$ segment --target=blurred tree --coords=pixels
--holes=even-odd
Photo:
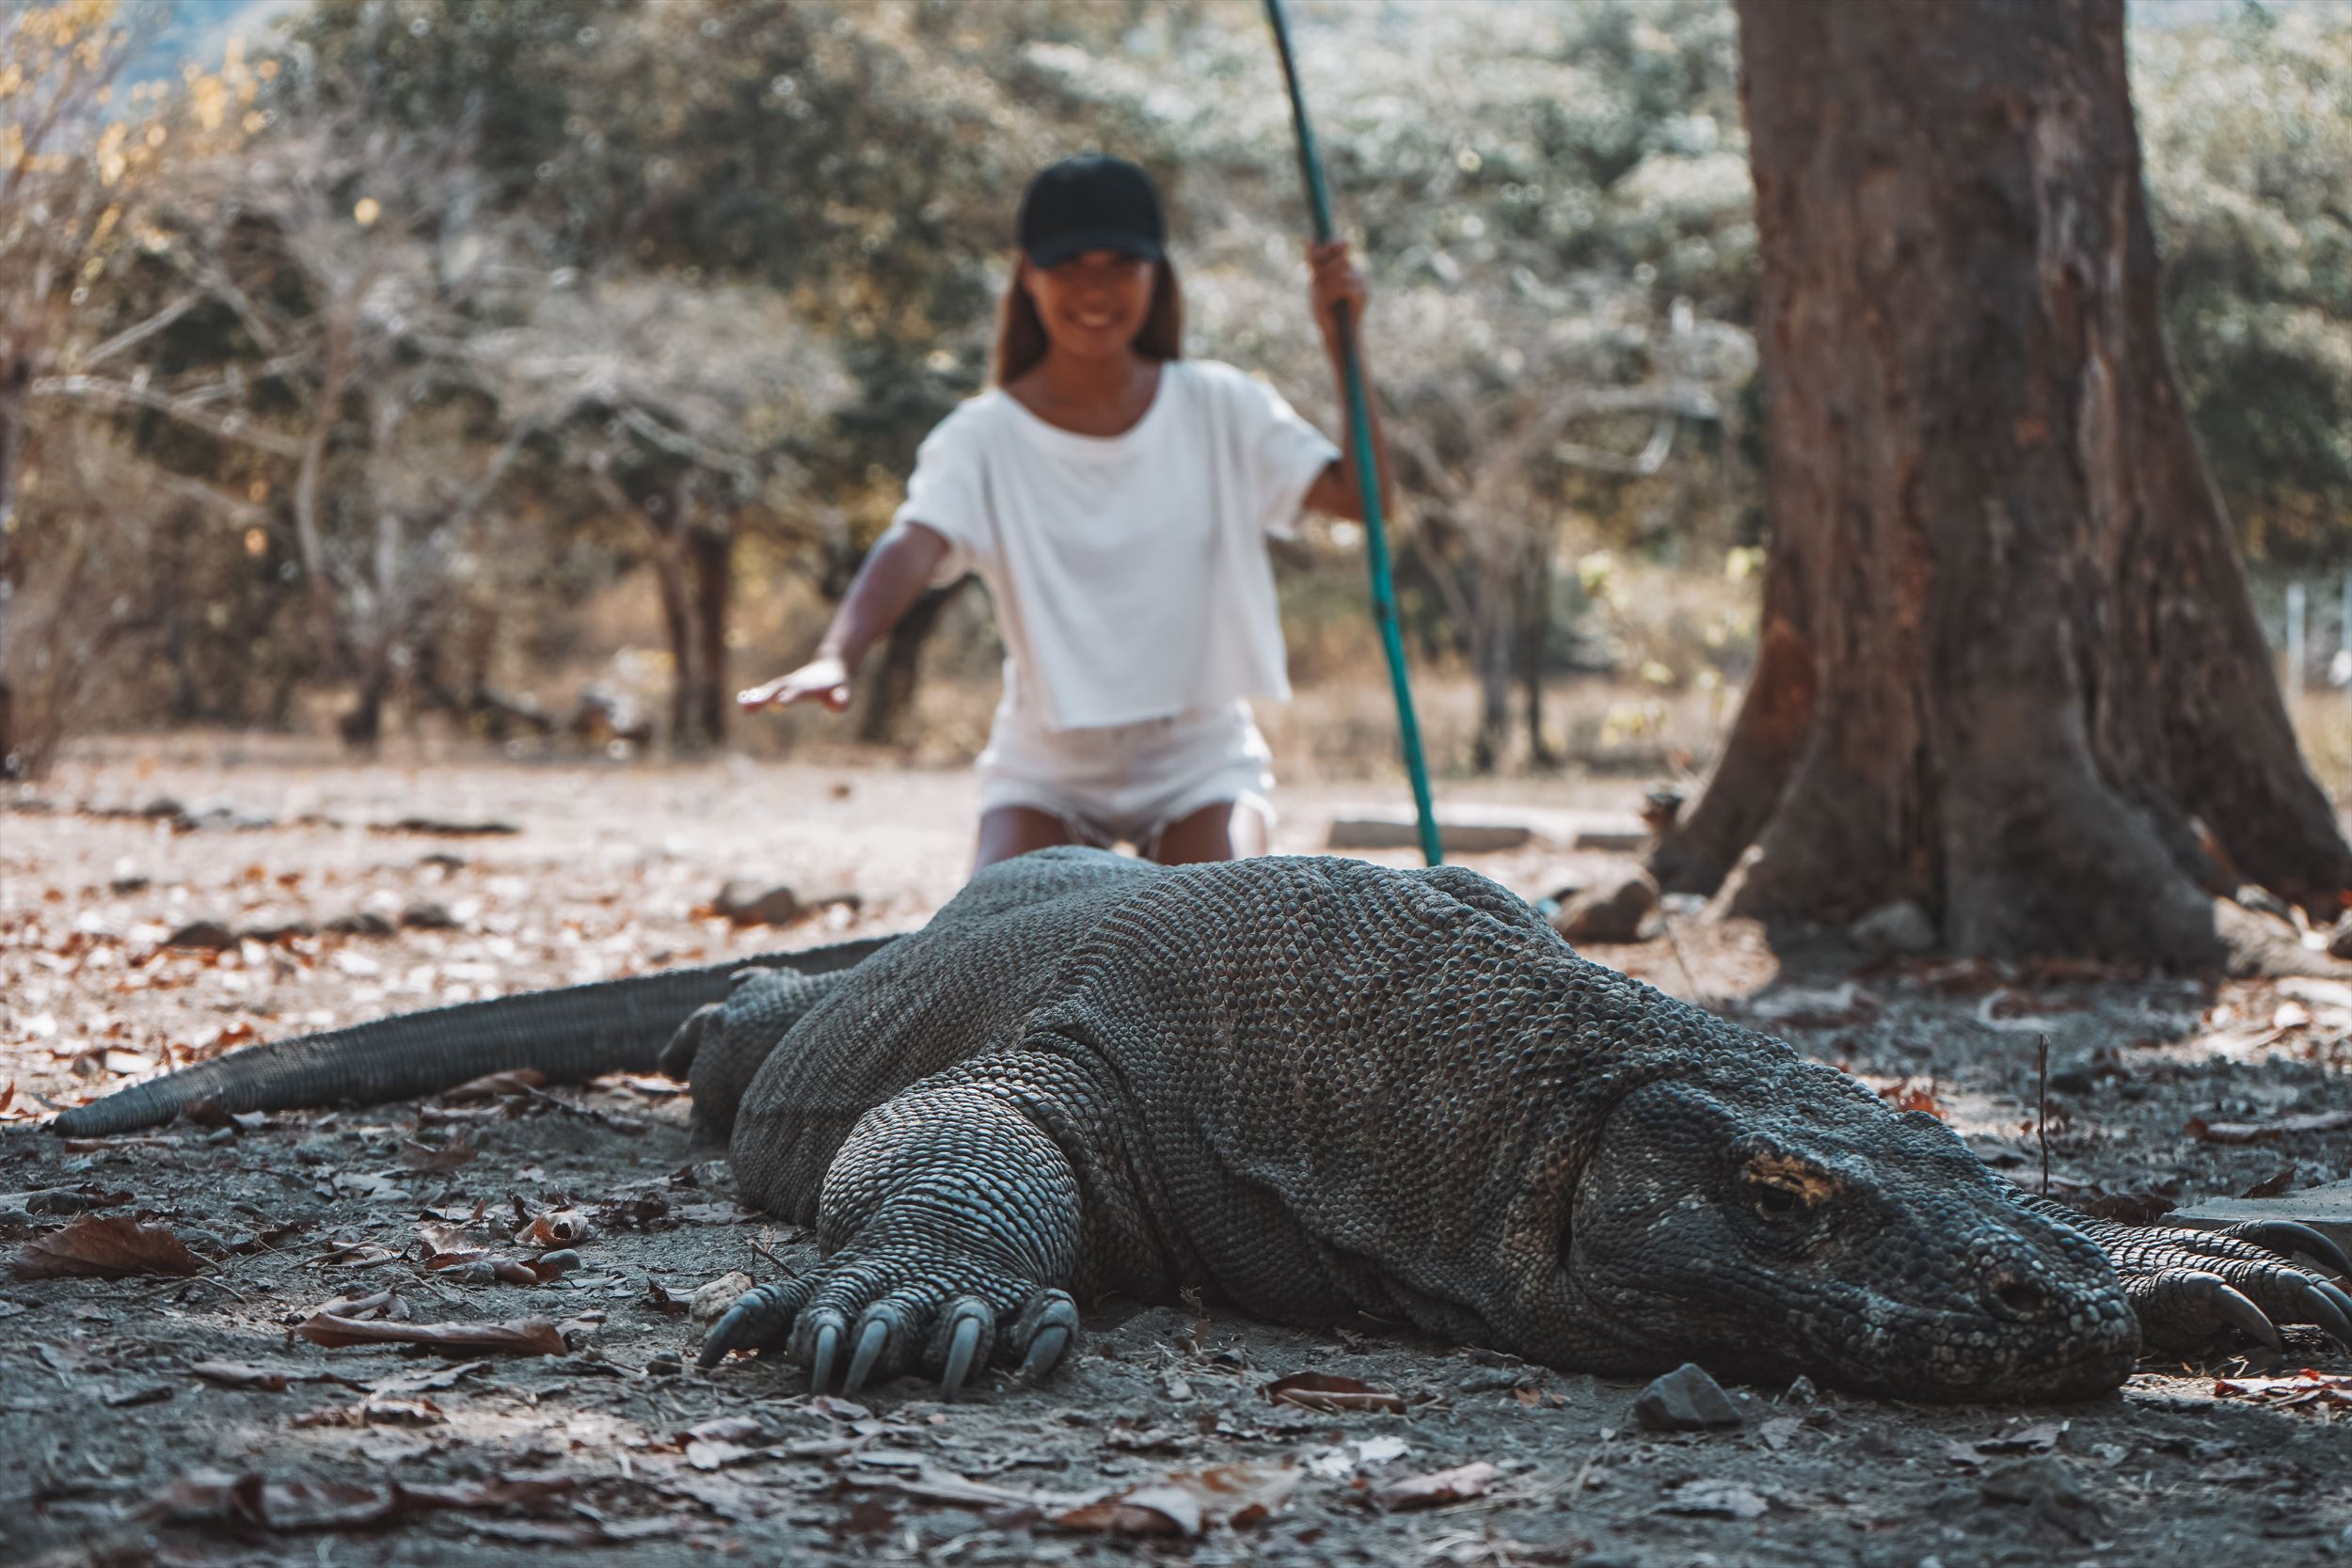
[[[2296,752],[2227,530],[2167,358],[2124,57],[2122,0],[1950,0],[1830,8],[1804,0],[1740,0],[1744,78],[1759,229],[1772,515],[1764,657],[1714,784],[1658,861],[1672,886],[1724,889],[1733,912],[1845,920],[1901,899],[1926,908],[1952,947],[1972,953],[2077,952],[2207,967],[2299,956],[2291,933],[2264,954],[2262,923],[2213,896],[2249,879],[2324,918],[2352,891],[2352,853]]]
[[[2352,10],[2334,6],[2275,10],[2250,4],[2221,25],[2136,29],[2132,40],[2133,89],[2140,111],[2152,214],[2164,260],[2162,300],[2167,333],[2212,469],[2249,551],[2300,564],[2352,556]]]
[[[94,445],[60,427],[45,439],[36,413],[43,402],[62,404],[71,420],[88,407],[113,408],[160,401],[143,386],[102,374],[170,323],[178,309],[131,325],[106,321],[103,280],[124,266],[174,132],[218,129],[230,97],[218,77],[196,76],[189,98],[205,111],[195,119],[167,118],[147,94],[117,103],[115,83],[140,42],[112,0],[60,0],[58,4],[18,6],[0,17],[0,772],[38,768],[47,761],[97,663],[151,609],[147,595],[124,593],[121,543],[142,530],[126,518],[113,540],[89,536],[114,524],[81,480]]]

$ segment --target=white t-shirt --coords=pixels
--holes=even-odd
[[[1336,449],[1268,386],[1223,363],[1179,359],[1164,365],[1153,402],[1136,425],[1116,437],[1082,436],[1048,424],[998,388],[965,402],[925,438],[894,529],[919,522],[949,541],[935,586],[974,571],[988,584],[1007,649],[1007,704],[1052,729],[1093,728],[1166,718],[1253,697],[1287,698],[1290,685],[1265,536],[1287,529]]]

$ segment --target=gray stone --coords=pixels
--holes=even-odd
[[[2222,1228],[2250,1220],[2288,1220],[2310,1226],[2343,1248],[2352,1252],[2352,1180],[2340,1180],[2264,1199],[2218,1198],[2165,1215],[2162,1224],[2198,1229]]]
[[[1847,929],[1847,941],[1864,952],[1876,956],[1895,954],[1913,955],[1930,952],[1938,945],[1939,934],[1933,922],[1922,908],[1911,900],[1898,900],[1855,920]]]
[[[217,920],[200,919],[183,926],[170,934],[164,944],[169,947],[221,951],[238,946],[239,938],[230,927]]]
[[[1645,871],[1638,868],[1621,876],[1606,878],[1563,905],[1553,921],[1555,928],[1570,942],[1629,942],[1638,940],[1642,922],[1660,903],[1657,881]]]
[[[445,905],[431,900],[418,900],[407,905],[399,915],[399,925],[407,928],[443,930],[459,928],[460,922]]]
[[[2095,1088],[2099,1067],[2093,1058],[2086,1056],[2073,1059],[2053,1069],[2047,1079],[2050,1089],[2068,1094],[2088,1094]]]
[[[788,924],[806,911],[794,888],[781,884],[764,886],[752,880],[731,879],[723,886],[712,902],[717,912],[737,926],[776,926]]]
[[[328,922],[325,929],[332,934],[364,936],[389,936],[397,929],[391,920],[379,912],[363,909]]]
[[[2338,923],[2329,936],[2327,951],[2331,958],[2352,960],[2352,912],[2347,912]]]
[[[1733,1401],[1709,1374],[1694,1363],[1686,1363],[1648,1384],[1633,1404],[1633,1417],[1636,1424],[1647,1430],[1665,1432],[1701,1431],[1740,1425],[1744,1418]]]

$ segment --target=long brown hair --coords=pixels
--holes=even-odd
[[[1006,386],[1036,366],[1046,355],[1050,341],[1032,298],[1021,283],[1018,266],[1003,300],[994,355],[996,386]],[[1136,353],[1150,359],[1171,361],[1182,357],[1183,299],[1173,264],[1164,259],[1156,261],[1152,301],[1146,320],[1131,345]]]

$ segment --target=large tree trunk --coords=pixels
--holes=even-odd
[[[1772,532],[1759,668],[1708,795],[1660,858],[1677,883],[1706,885],[1753,835],[1724,900],[1735,913],[1839,920],[1905,898],[1929,910],[1952,947],[1974,953],[2079,952],[2203,966],[2230,958],[2240,925],[2208,895],[2224,875],[2200,848],[2200,819],[2244,877],[2325,917],[2352,889],[2352,854],[2300,757],[2159,330],[2154,257],[2125,74],[2122,0],[1738,1],[1759,241]]]
[[[30,357],[17,351],[0,335],[0,778],[14,777],[20,767],[21,739],[15,721],[14,686],[9,659],[13,604],[21,565],[20,531],[14,518],[16,490],[24,441],[26,411],[32,368]]]
[[[686,545],[691,566],[694,633],[698,650],[690,709],[706,743],[716,745],[724,740],[733,705],[727,685],[726,623],[731,594],[731,569],[736,529],[730,519],[719,518],[687,529]]]
[[[1531,541],[1519,604],[1517,656],[1518,671],[1521,684],[1530,768],[1540,770],[1555,768],[1559,760],[1550,746],[1545,731],[1543,698],[1550,629],[1553,576],[1550,540],[1540,536]]]

